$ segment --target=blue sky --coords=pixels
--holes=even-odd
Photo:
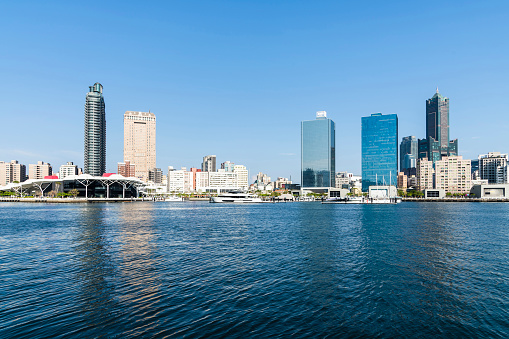
[[[509,3],[505,1],[433,1],[419,2],[397,1],[279,1],[43,2],[19,2],[3,3],[0,15],[3,32],[0,47],[0,113],[2,130],[5,135],[0,144],[0,161],[16,159],[28,165],[39,160],[51,163],[55,169],[69,160],[83,167],[83,113],[86,91],[96,82],[103,83],[107,120],[107,171],[115,172],[117,163],[123,160],[123,113],[128,110],[151,111],[157,115],[157,166],[166,170],[167,166],[199,167],[203,156],[216,153],[218,163],[228,160],[247,166],[252,176],[261,171],[273,177],[284,176],[300,182],[300,121],[314,119],[316,110],[325,110],[336,123],[336,169],[360,173],[360,118],[375,112],[399,114],[399,139],[410,134],[423,139],[425,131],[425,100],[433,95],[437,86],[442,94],[450,98],[450,137],[459,139],[459,153],[466,158],[476,158],[478,154],[493,151],[509,152],[506,134],[509,129],[508,75]]]

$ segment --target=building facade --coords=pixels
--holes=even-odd
[[[149,181],[155,184],[160,184],[162,183],[163,175],[162,170],[159,168],[151,168],[153,169],[149,169],[148,176],[148,181]]]
[[[216,172],[216,155],[208,155],[203,158],[202,167],[202,172]]]
[[[454,156],[458,154],[458,141],[457,139],[450,141],[449,138],[449,98],[442,96],[437,89],[435,95],[426,101],[426,139],[418,140],[418,158],[426,158],[434,163],[443,157],[450,156]]]
[[[427,189],[434,189],[434,181],[435,171],[433,166],[433,162],[428,160],[427,158],[418,159],[416,172],[417,184],[417,189],[421,191]]]
[[[330,119],[328,119],[325,111],[320,111],[316,113],[316,120],[304,121],[301,122],[301,184],[302,188],[327,188],[335,186],[335,123]]]
[[[362,117],[362,191],[368,191],[369,186],[376,185],[388,185],[396,186],[397,182],[398,164],[398,120],[396,114],[391,114],[383,115],[380,113],[375,113],[368,117]]]
[[[39,160],[37,164],[29,164],[29,179],[44,179],[45,176],[51,176],[52,174],[52,168],[51,164],[47,163],[45,163]]]
[[[69,176],[74,175],[79,175],[79,171],[78,166],[73,164],[73,162],[68,162],[64,165],[61,165],[59,169],[59,179],[62,179]]]
[[[131,164],[131,162],[130,161],[126,161],[123,163],[118,163],[117,169],[118,169],[117,173],[125,177],[136,177],[136,168],[135,164]]]
[[[462,156],[451,156],[445,157],[435,163],[435,189],[444,189],[446,193],[455,193],[468,194],[472,186],[471,183],[471,164],[470,160],[463,160]]]
[[[508,183],[508,154],[502,154],[499,152],[490,152],[487,154],[479,155],[477,164],[478,170],[479,179],[488,180],[488,184],[503,184]]]
[[[85,111],[84,134],[84,173],[96,176],[101,176],[106,170],[106,129],[105,108],[105,104],[103,96],[103,87],[100,83],[96,83],[89,87],[89,91],[86,96]]]
[[[402,172],[408,168],[416,168],[416,160],[418,156],[418,139],[414,136],[408,136],[402,138],[400,145],[400,171]]]
[[[9,183],[16,182],[23,182],[27,180],[26,173],[26,165],[20,164],[17,160],[13,160],[10,162],[6,162],[0,161],[0,186],[4,186]]]
[[[226,162],[221,163],[221,169],[223,169],[230,172],[233,172],[235,164],[229,161],[224,161]]]
[[[237,174],[237,182],[238,188],[242,189],[243,190],[248,190],[249,186],[249,172],[245,166],[241,165],[235,165],[233,170],[234,171],[232,172]]]
[[[136,164],[136,177],[144,181],[148,181],[149,170],[156,167],[156,117],[154,113],[148,112],[126,111],[124,115],[124,162],[129,161]]]

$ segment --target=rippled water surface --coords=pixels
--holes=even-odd
[[[207,338],[410,337],[509,337],[509,203],[403,203],[396,206],[355,206],[308,203],[267,204],[236,206],[198,202],[176,203],[144,203],[74,204],[36,204],[0,203],[0,338],[67,338],[202,337]]]

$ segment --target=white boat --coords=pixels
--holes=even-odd
[[[383,197],[379,198],[357,197],[347,197],[343,198],[329,198],[321,203],[328,204],[395,204],[399,203],[403,200],[398,197],[393,198]]]
[[[230,191],[232,192],[222,193],[215,197],[211,197],[210,202],[213,203],[262,203],[262,199],[253,194],[237,191]]]
[[[169,202],[180,202],[184,201],[183,197],[175,196],[170,196],[166,197],[164,201]]]

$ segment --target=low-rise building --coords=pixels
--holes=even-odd
[[[78,166],[73,164],[73,162],[68,162],[64,165],[61,165],[59,169],[59,179],[63,179],[68,176],[75,175],[79,175],[79,171]]]
[[[136,177],[136,168],[135,164],[133,164],[129,161],[127,160],[123,163],[118,163],[118,169],[117,173],[125,177]]]
[[[405,172],[400,172],[398,173],[397,182],[397,186],[399,189],[406,190],[408,186],[408,177],[403,173]]]
[[[483,184],[481,185],[475,185],[471,188],[470,193],[475,195],[476,198],[494,198],[492,199],[501,198],[509,198],[509,184]]]

